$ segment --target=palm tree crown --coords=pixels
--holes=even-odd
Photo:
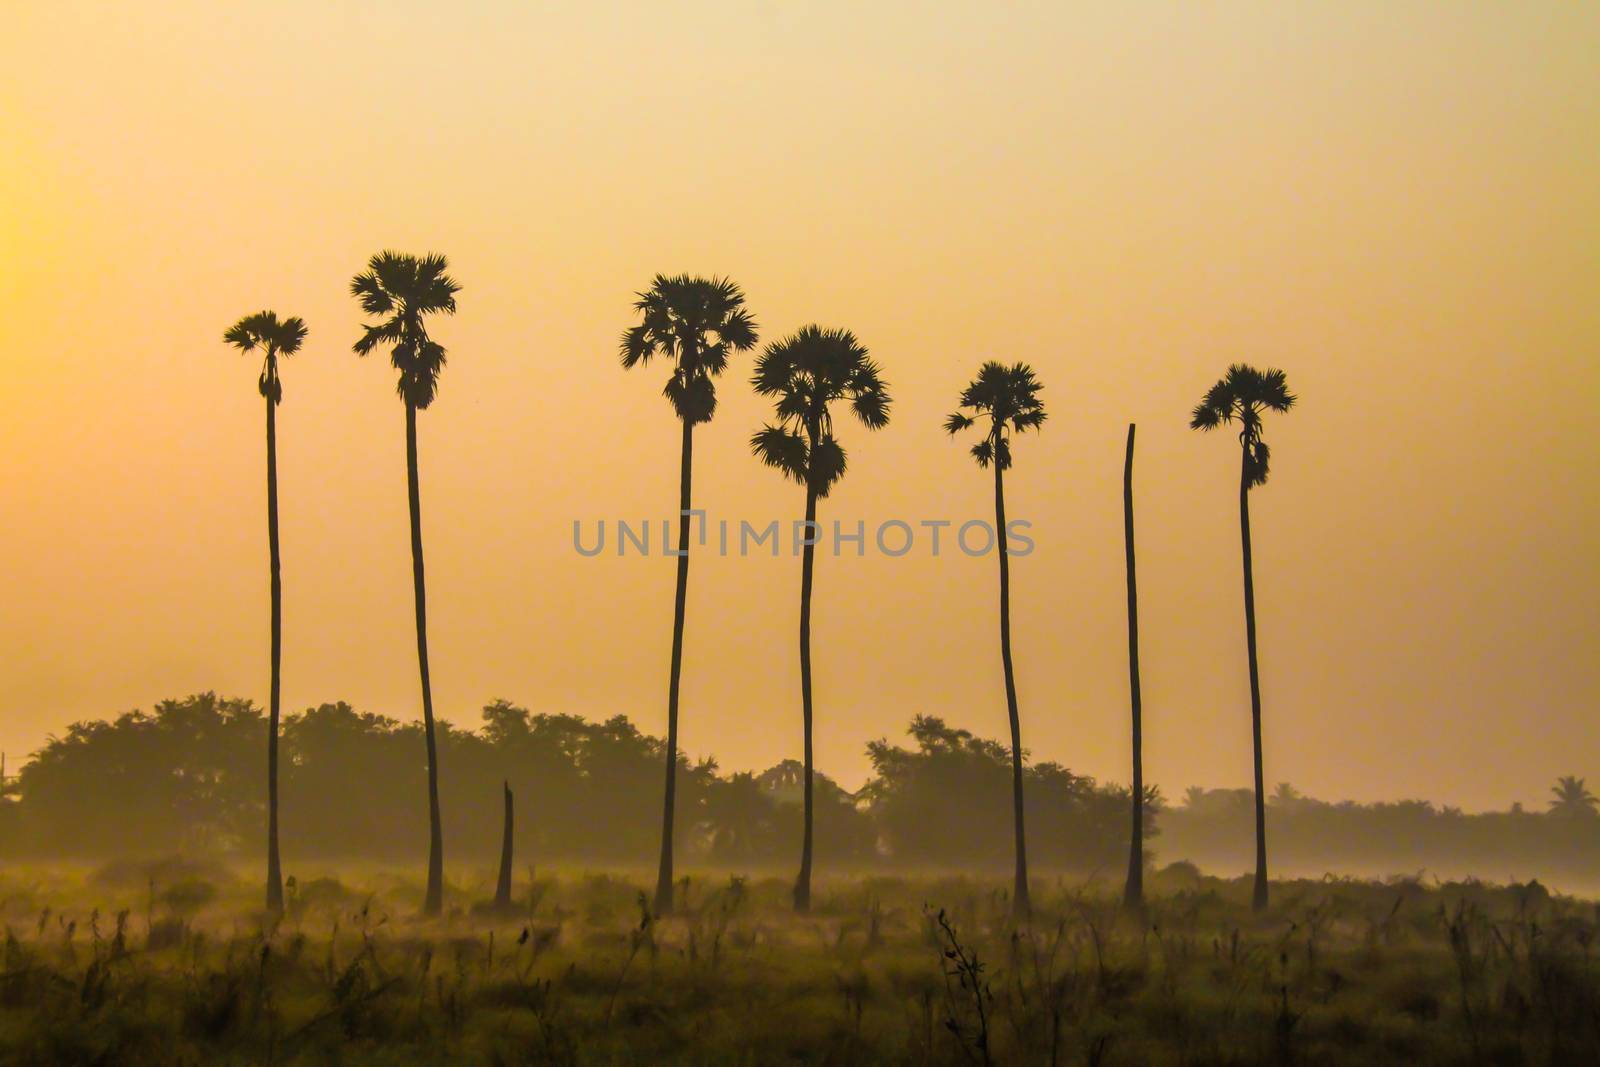
[[[358,355],[364,356],[381,343],[393,343],[392,364],[399,373],[398,393],[418,409],[426,409],[436,395],[439,377],[447,359],[444,347],[429,337],[423,316],[433,313],[453,314],[456,309],[455,295],[461,288],[446,272],[448,265],[445,256],[431,253],[420,257],[385,250],[370,259],[367,271],[353,278],[350,288],[366,314],[387,317],[374,324],[364,324],[364,335],[352,346]]]
[[[1280,413],[1288,411],[1297,400],[1287,389],[1285,372],[1277,369],[1262,371],[1241,363],[1231,365],[1223,378],[1212,386],[1201,403],[1195,407],[1191,421],[1191,429],[1211,430],[1224,423],[1240,422],[1240,440],[1244,449],[1247,483],[1252,487],[1264,484],[1268,478],[1270,453],[1267,445],[1261,438],[1263,412],[1269,410]]]
[[[847,399],[856,417],[871,430],[886,426],[891,401],[878,366],[852,332],[807,325],[792,336],[769,345],[758,359],[752,383],[759,395],[776,396],[777,425],[769,424],[752,436],[751,446],[758,458],[824,497],[845,471],[847,456],[834,435],[830,404]]]
[[[259,348],[263,350],[263,364],[258,384],[259,393],[274,404],[281,404],[282,396],[281,382],[278,375],[278,357],[296,354],[307,334],[307,327],[300,317],[290,317],[280,321],[274,311],[265,310],[241,318],[225,332],[223,340],[246,354]]]
[[[996,361],[984,363],[977,376],[960,395],[959,407],[971,410],[971,415],[958,411],[948,416],[944,428],[952,435],[973,426],[979,419],[989,418],[989,426],[982,439],[970,449],[979,465],[985,468],[996,461],[1001,471],[1011,467],[1010,436],[1040,426],[1047,418],[1039,394],[1041,385],[1028,365],[1020,362],[1008,367]]]
[[[1551,791],[1555,798],[1550,804],[1552,813],[1562,815],[1578,815],[1588,816],[1596,814],[1596,807],[1600,802],[1587,788],[1585,778],[1569,775],[1558,778]]]
[[[713,378],[725,371],[729,352],[752,349],[757,342],[757,325],[744,305],[743,290],[729,279],[657,274],[650,289],[640,293],[634,305],[642,320],[623,334],[620,345],[621,363],[626,370],[645,363],[660,355],[676,362],[664,392],[679,418],[691,424],[709,422],[717,405]]]

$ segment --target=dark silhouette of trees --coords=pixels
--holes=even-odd
[[[26,839],[15,843],[41,854],[105,858],[137,849],[155,855],[178,852],[236,852],[247,844],[252,853],[261,839],[264,778],[259,742],[266,723],[260,710],[249,703],[207,693],[157,704],[151,712],[131,711],[108,721],[74,722],[62,736],[52,737],[22,768],[16,778],[18,830]]]
[[[1286,413],[1297,400],[1287,389],[1285,372],[1274,369],[1262,371],[1244,364],[1233,364],[1193,411],[1190,428],[1207,432],[1225,423],[1238,422],[1241,459],[1239,498],[1248,663],[1251,694],[1256,818],[1256,872],[1252,907],[1264,911],[1268,902],[1268,887],[1260,699],[1249,512],[1249,491],[1267,482],[1270,452],[1262,437],[1262,415],[1267,411]]]
[[[668,913],[672,908],[679,692],[690,544],[692,449],[693,426],[711,420],[716,403],[714,378],[726,369],[730,352],[749,350],[757,343],[757,325],[745,307],[742,290],[728,279],[656,275],[649,290],[639,293],[634,306],[641,320],[623,334],[619,349],[624,369],[646,364],[659,355],[672,363],[672,371],[664,391],[682,425],[678,559],[668,703],[668,721],[660,860],[654,906],[658,915]]]
[[[774,397],[776,421],[754,434],[750,443],[755,456],[805,487],[805,522],[800,599],[799,648],[803,721],[803,824],[800,868],[794,888],[794,906],[799,913],[809,911],[813,852],[813,707],[810,635],[817,503],[845,473],[848,457],[835,436],[831,406],[836,402],[849,402],[852,413],[869,429],[875,430],[887,425],[890,399],[879,368],[851,332],[808,325],[789,337],[769,345],[759,357],[752,383],[760,395]]]
[[[10,773],[0,813],[0,854],[17,859],[109,862],[183,857],[202,866],[257,855],[265,824],[262,708],[205,693],[101,721],[75,723]],[[483,783],[506,781],[523,810],[537,813],[513,822],[515,854],[588,868],[642,867],[656,856],[662,739],[643,734],[621,715],[595,722],[496,701],[475,731],[437,724],[441,762],[453,768],[440,790],[453,857],[478,868],[485,886],[493,886],[504,847],[504,796]],[[815,775],[816,859],[839,870],[1000,872],[1014,859],[1004,837],[993,832],[1012,804],[1010,748],[921,715],[910,723],[910,745],[869,744],[873,778],[852,796],[818,770]],[[1415,799],[1366,804],[1324,801],[1298,793],[1269,803],[1276,869],[1316,878],[1329,870],[1370,878],[1423,869],[1442,878],[1544,878],[1578,888],[1600,884],[1600,817],[1513,809],[1470,814]],[[417,865],[424,859],[423,810],[413,802],[426,785],[421,722],[401,722],[334,703],[284,715],[280,742],[284,838],[295,843],[285,879],[357,863]],[[757,775],[720,773],[713,760],[679,761],[680,853],[695,864],[760,875],[789,865],[801,825],[802,763],[790,759]],[[1048,761],[1025,767],[1029,859],[1034,868],[1078,876],[1118,874],[1130,848],[1128,788],[1093,781]],[[1181,806],[1166,808],[1150,786],[1145,797],[1145,837],[1163,864],[1186,858],[1213,872],[1250,870],[1253,790],[1191,788]]]
[[[1009,593],[1009,570],[1003,482],[1003,472],[1012,465],[1010,436],[1040,426],[1047,416],[1038,395],[1041,387],[1031,368],[1021,362],[1009,367],[993,360],[984,364],[960,397],[959,407],[973,412],[971,416],[959,410],[946,418],[945,429],[953,435],[973,426],[977,420],[988,418],[982,439],[970,449],[980,467],[994,469],[995,537],[998,551],[1000,582],[1000,638],[1012,743],[1015,870],[1014,914],[1025,919],[1030,912],[1024,819],[1023,754],[1010,644]]]
[[[993,830],[1013,812],[1012,760],[1008,746],[947,725],[940,717],[918,715],[908,728],[914,746],[908,749],[881,739],[867,745],[875,776],[858,795],[869,802],[887,862],[902,868],[997,870],[1014,863],[1014,853]],[[1127,846],[1127,789],[1097,785],[1092,778],[1076,775],[1054,762],[1026,767],[1030,854],[1053,868],[1089,872],[1121,862]]]
[[[263,360],[257,386],[266,406],[266,455],[267,511],[270,581],[270,690],[267,757],[267,848],[266,907],[276,914],[283,909],[283,885],[279,854],[278,754],[281,680],[281,610],[282,602],[278,510],[275,409],[283,399],[278,360],[298,352],[308,332],[304,321],[294,316],[280,321],[275,312],[266,310],[241,318],[224,333],[224,342],[247,354],[260,349]]]
[[[1130,422],[1127,435],[1123,485],[1126,584],[1132,738],[1131,833],[1128,871],[1124,895],[1124,909],[1137,914],[1143,913],[1144,829],[1144,810],[1145,792],[1142,763],[1142,705],[1140,680],[1133,496],[1133,464],[1136,426]]]
[[[445,348],[428,335],[426,318],[433,313],[454,314],[460,286],[448,275],[446,257],[432,253],[421,257],[385,251],[371,257],[366,271],[354,277],[350,287],[365,314],[380,317],[378,322],[365,325],[363,334],[352,347],[362,357],[381,345],[390,345],[392,364],[399,374],[397,389],[405,404],[408,488],[417,644],[427,754],[430,837],[427,889],[423,909],[425,915],[438,915],[442,909],[443,874],[442,821],[439,806],[437,743],[432,704],[426,629],[426,600],[420,510],[416,415],[433,402],[446,358]]]
[[[1550,803],[1550,813],[1564,817],[1591,818],[1597,815],[1597,806],[1600,802],[1586,787],[1585,778],[1568,775],[1558,778],[1551,790],[1554,798]]]

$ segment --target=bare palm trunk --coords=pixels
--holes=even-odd
[[[814,569],[814,527],[817,495],[814,487],[808,484],[806,508],[807,536],[803,551],[800,621],[800,661],[803,716],[804,777],[803,782],[803,839],[800,869],[794,892],[794,904],[797,912],[804,913],[809,910],[813,851],[813,714],[810,645],[811,599]]]
[[[1011,653],[1009,607],[1009,571],[1002,471],[997,447],[993,461],[995,473],[996,538],[998,546],[1000,582],[1000,638],[1011,734],[1013,782],[1015,878],[1013,905],[1013,916],[1019,919],[1027,919],[1030,913],[1025,840],[1022,751],[1020,736],[1020,725]]]
[[[426,602],[417,450],[416,405],[408,398],[406,406],[407,465],[417,644],[425,729],[430,832],[430,842],[426,894],[423,909],[424,915],[435,916],[442,912],[442,827],[438,788],[438,764],[426,632]]]
[[[1132,817],[1129,864],[1123,907],[1131,913],[1143,914],[1143,898],[1144,789],[1142,767],[1142,709],[1139,658],[1134,514],[1133,505],[1133,472],[1135,425],[1131,423],[1128,430],[1123,485],[1129,659],[1132,735]]]
[[[673,638],[670,673],[664,797],[661,849],[654,906],[657,915],[669,914],[673,905],[673,842],[675,806],[679,695],[690,545],[690,514],[692,458],[692,423],[684,418],[682,430],[680,489],[680,519]]]
[[[283,888],[280,863],[278,819],[278,753],[281,675],[281,576],[278,522],[275,405],[272,389],[268,387],[266,401],[267,502],[270,571],[270,598],[271,602],[269,730],[267,754],[268,800],[266,906],[269,912],[280,913],[283,908]]]
[[[1268,904],[1268,888],[1260,694],[1258,672],[1251,543],[1248,501],[1249,487],[1249,456],[1247,451],[1242,459],[1240,489],[1240,508],[1247,646],[1251,695],[1254,760],[1256,863],[1252,906],[1255,911],[1265,910]]]
[[[511,902],[511,894],[513,849],[514,806],[513,795],[508,782],[503,782],[504,800],[503,831],[499,873],[494,904],[497,909],[509,909]]]

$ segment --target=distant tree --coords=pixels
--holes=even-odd
[[[1301,792],[1288,782],[1280,782],[1276,786],[1270,798],[1270,802],[1280,807],[1291,808],[1303,802],[1305,798]]]
[[[1596,815],[1600,799],[1587,789],[1584,778],[1569,775],[1558,778],[1550,790],[1554,797],[1550,804],[1550,813],[1557,816],[1590,818]]]
[[[941,718],[918,715],[908,728],[914,746],[908,749],[879,738],[867,746],[875,777],[856,795],[869,802],[888,860],[903,867],[992,870],[1014,861],[1014,852],[992,829],[1012,814],[1012,759],[1008,746],[947,725]],[[1127,789],[1102,786],[1055,763],[1043,762],[1026,768],[1028,817],[1034,847],[1029,858],[1057,869],[1086,873],[1117,863],[1127,855]],[[819,812],[826,808],[819,790]]]
[[[1256,869],[1252,907],[1259,911],[1268,907],[1268,887],[1261,724],[1261,705],[1258,670],[1249,509],[1249,491],[1267,481],[1269,470],[1269,449],[1262,437],[1262,416],[1267,411],[1286,413],[1297,400],[1287,389],[1285,372],[1274,369],[1262,371],[1243,364],[1233,364],[1192,412],[1191,429],[1208,431],[1226,423],[1238,422],[1241,457],[1239,496],[1248,664],[1251,694],[1256,818]]]
[[[625,332],[619,345],[624,369],[646,364],[659,355],[673,364],[664,392],[681,423],[680,512],[677,575],[669,688],[661,848],[654,907],[658,915],[670,912],[673,901],[673,851],[678,753],[678,706],[690,542],[692,450],[692,427],[711,420],[716,407],[715,378],[725,370],[731,352],[749,350],[757,343],[757,325],[745,307],[741,288],[726,279],[657,275],[649,289],[639,294],[634,306],[641,320]]]
[[[405,405],[408,486],[417,645],[426,741],[430,834],[427,886],[423,910],[430,917],[441,913],[443,885],[442,822],[439,801],[437,743],[432,703],[426,628],[426,598],[420,512],[416,414],[433,403],[446,359],[446,349],[428,335],[427,318],[430,314],[454,314],[460,285],[447,273],[448,263],[443,255],[431,254],[419,257],[385,250],[370,259],[367,270],[353,278],[350,288],[365,314],[380,317],[378,322],[364,325],[363,334],[352,347],[362,357],[381,345],[390,345],[392,364],[399,374],[397,389]]]
[[[752,772],[737,772],[727,778],[720,778],[710,783],[702,815],[709,857],[715,862],[737,864],[761,863],[768,859],[766,849],[776,840],[776,804]]]
[[[851,332],[808,325],[791,336],[768,345],[757,362],[752,382],[759,395],[774,397],[776,419],[752,436],[751,447],[758,459],[805,487],[805,527],[800,596],[799,653],[803,723],[803,826],[800,868],[794,888],[794,907],[799,913],[809,911],[813,850],[813,711],[810,636],[817,503],[845,473],[848,457],[834,435],[832,404],[847,401],[854,415],[871,431],[887,425],[890,399],[879,368]]]
[[[264,720],[261,710],[247,701],[222,698],[210,692],[158,703],[150,712],[135,710],[108,721],[74,722],[62,736],[53,736],[22,768],[14,783],[20,797],[18,808],[34,850],[49,855],[104,859],[136,852],[152,855],[180,852],[204,854],[237,850],[241,842],[260,840],[263,782],[260,743]]]
[[[296,316],[279,320],[275,312],[267,310],[242,317],[224,333],[224,342],[246,353],[261,350],[262,364],[257,387],[266,404],[266,475],[270,586],[270,690],[267,755],[267,849],[266,904],[268,911],[279,914],[283,908],[283,886],[279,854],[278,753],[281,676],[281,575],[279,542],[275,411],[282,398],[279,359],[298,352],[308,332],[304,321]]]
[[[1041,386],[1030,367],[1021,362],[1009,367],[991,360],[983,365],[959,398],[959,410],[946,418],[945,428],[952,436],[971,427],[980,420],[987,420],[981,440],[970,449],[980,467],[994,469],[995,537],[998,552],[1000,584],[1000,640],[1011,734],[1015,862],[1014,915],[1024,920],[1030,913],[1024,820],[1023,757],[1010,640],[1009,556],[1002,473],[1012,465],[1011,435],[1040,427],[1046,416],[1039,394]]]
[[[1204,803],[1208,792],[1205,788],[1197,785],[1191,785],[1184,790],[1184,807],[1191,809],[1196,809]]]

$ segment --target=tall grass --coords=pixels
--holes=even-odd
[[[420,885],[379,872],[291,881],[281,919],[260,911],[252,883],[171,868],[101,880],[11,869],[0,887],[0,1061],[24,1063],[187,1064],[235,1063],[730,1064],[808,1063],[977,1064],[1600,1064],[1600,968],[1595,907],[1530,886],[1326,880],[1278,883],[1270,912],[1251,915],[1248,884],[1174,871],[1150,876],[1146,922],[1119,913],[1115,886],[1038,882],[1031,924],[1014,923],[1006,885],[957,877],[819,882],[811,916],[792,915],[787,880],[680,879],[676,912],[659,920],[648,905],[647,879],[597,875],[518,881],[511,910],[470,906],[493,895],[493,880],[450,886],[451,908],[438,920],[419,919]]]

